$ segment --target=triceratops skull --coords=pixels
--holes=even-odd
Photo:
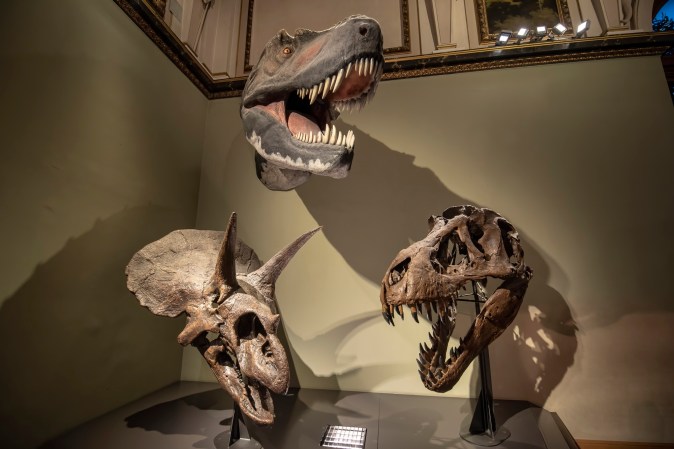
[[[440,216],[432,216],[429,220],[430,232],[424,239],[399,252],[389,267],[382,281],[380,297],[383,315],[388,324],[394,324],[394,310],[403,318],[403,306],[408,306],[414,319],[418,322],[418,313],[425,312],[430,322],[434,311],[437,315],[430,338],[431,347],[420,344],[419,373],[426,388],[433,391],[444,392],[453,387],[474,358],[503,332],[516,316],[533,271],[523,263],[523,253],[517,232],[507,220],[492,210],[467,205],[449,208]],[[447,357],[448,342],[455,326],[456,316],[456,304],[460,290],[472,281],[481,291],[488,277],[503,279],[503,283],[491,294],[457,348],[451,348]]]
[[[318,229],[306,233],[278,253],[262,266],[254,252],[236,237],[236,215],[232,214],[226,232],[189,230],[174,231],[163,238],[146,246],[134,255],[127,267],[127,288],[154,314],[173,317],[186,312],[188,322],[178,337],[179,344],[196,346],[208,363],[221,386],[231,395],[243,412],[258,424],[271,424],[274,419],[274,406],[270,392],[281,394],[288,390],[289,372],[287,356],[277,334],[280,318],[276,309],[275,282],[292,257]],[[218,334],[210,340],[208,333]]]

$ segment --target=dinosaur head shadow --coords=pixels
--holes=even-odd
[[[480,207],[492,205],[480,205],[449,190],[431,169],[415,165],[414,156],[395,151],[365,133],[356,131],[357,139],[362,150],[350,176],[338,182],[325,178],[316,178],[311,185],[296,188],[297,193],[317,222],[321,223],[326,237],[356,272],[378,285],[385,270],[396,253],[412,241],[420,240],[427,232],[425,221],[431,214],[438,214],[451,205],[472,204]],[[544,339],[553,334],[560,334],[556,349],[538,352],[529,345],[521,343],[512,348],[515,342],[508,331],[494,343],[492,353],[499,352],[492,363],[492,371],[506,373],[511,369],[513,353],[523,360],[522,364],[528,364],[538,355],[537,372],[524,376],[509,376],[508,391],[495,390],[496,395],[502,397],[517,397],[543,403],[571,365],[576,348],[575,325],[570,315],[569,308],[561,294],[548,285],[550,267],[539,249],[526,237],[526,223],[513,223],[519,230],[527,261],[534,271],[534,277],[520,313],[511,327],[526,331],[525,341],[531,334],[540,340],[538,348],[549,347],[550,343]],[[536,320],[528,319],[530,307],[538,311]],[[372,299],[372,307],[379,309],[377,297]],[[544,385],[539,378],[546,372]]]

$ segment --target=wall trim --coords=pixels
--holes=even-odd
[[[674,32],[651,32],[576,39],[569,39],[496,47],[492,45],[474,49],[417,56],[397,57],[393,55],[385,59],[383,80],[456,73],[543,64],[623,57],[661,55],[674,45]],[[144,0],[113,0],[129,17],[208,99],[240,97],[247,79],[243,76],[216,80],[208,71],[182,44],[161,19],[154,8]],[[403,22],[403,32],[409,34],[409,26],[405,27]],[[401,8],[406,5],[408,0],[401,0]],[[249,16],[247,33],[251,33]]]
[[[575,439],[580,449],[674,449],[674,443],[658,443],[636,442],[612,441],[593,440]]]

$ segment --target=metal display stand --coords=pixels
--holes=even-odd
[[[467,431],[460,434],[461,438],[470,443],[480,446],[489,447],[498,445],[511,436],[510,431],[502,427],[497,429],[495,420],[489,358],[488,345],[479,354],[480,392],[472,420]],[[482,287],[478,282],[472,281],[473,295],[473,300],[461,300],[475,303],[476,315],[480,313],[482,304],[486,301],[486,296]]]
[[[234,409],[234,414],[232,418],[228,448],[237,449],[262,449],[262,445],[257,441],[251,437],[249,432],[243,419],[243,416],[239,406],[235,402]]]

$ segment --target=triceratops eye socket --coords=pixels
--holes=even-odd
[[[240,317],[236,325],[236,335],[239,340],[248,340],[256,338],[259,334],[266,337],[267,333],[263,325],[258,317],[255,313],[246,313]]]
[[[390,285],[393,285],[399,282],[402,278],[407,270],[411,259],[408,257],[391,269],[389,278],[390,280]]]

